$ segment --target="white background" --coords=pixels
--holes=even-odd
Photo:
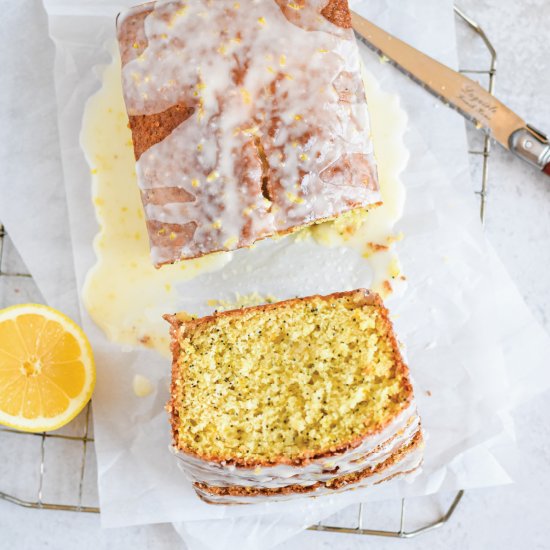
[[[450,523],[441,530],[410,541],[392,541],[351,536],[304,533],[283,547],[288,548],[412,548],[530,548],[550,548],[547,536],[547,496],[550,490],[550,406],[547,394],[518,412],[516,418],[519,443],[526,451],[525,476],[517,485],[468,493]],[[486,231],[537,318],[550,330],[550,180],[499,150],[495,150],[491,162],[489,206]],[[466,0],[460,5],[482,23],[499,53],[497,95],[536,126],[550,130],[550,83],[548,33],[547,28],[550,21],[550,4],[544,0],[525,2],[486,0],[481,4],[473,0]],[[50,81],[53,46],[48,43],[46,21],[39,0],[0,0],[0,35],[6,43],[0,44],[0,64],[3,74],[21,81],[21,101],[44,101],[44,117],[41,122],[48,127],[49,141],[38,144],[33,154],[36,161],[32,166],[18,163],[17,150],[11,147],[9,160],[4,155],[5,148],[0,145],[0,163],[4,177],[16,168],[20,177],[40,179],[57,170],[55,112],[49,108],[48,101],[53,101],[53,89]],[[95,548],[100,544],[105,548],[171,548],[184,547],[171,526],[100,531],[98,518],[89,515],[25,510],[0,501],[0,548]],[[13,118],[18,106],[2,94],[0,82],[0,141],[19,138],[12,131],[17,128],[19,134],[29,133],[36,121],[19,120],[16,127]],[[40,298],[29,283],[15,285],[4,283],[0,286],[0,305]],[[44,34],[44,51],[34,53],[39,63],[24,51],[25,34],[30,32]],[[3,270],[18,269],[17,256],[8,252]],[[428,509],[436,512],[437,506]]]

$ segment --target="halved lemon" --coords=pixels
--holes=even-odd
[[[91,347],[83,331],[67,316],[47,306],[35,304],[22,304],[0,310],[0,423],[19,430],[31,432],[51,431],[61,427],[77,416],[91,398],[95,383],[95,366]]]

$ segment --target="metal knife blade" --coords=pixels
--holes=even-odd
[[[550,143],[545,135],[528,124],[520,117],[473,80],[453,70],[386,32],[356,13],[352,11],[352,24],[356,34],[360,40],[377,53],[385,57],[395,66],[446,104],[455,109],[478,127],[490,132],[491,136],[507,149],[550,175]]]

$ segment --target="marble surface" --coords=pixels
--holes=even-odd
[[[517,411],[515,417],[519,445],[526,451],[522,477],[515,485],[468,492],[450,522],[441,529],[408,541],[306,532],[281,546],[288,549],[333,548],[355,550],[372,547],[382,550],[400,547],[409,549],[442,548],[453,550],[494,548],[509,549],[524,547],[535,550],[550,548],[547,532],[547,496],[550,492],[550,397],[547,393]],[[496,146],[491,159],[486,231],[536,317],[550,332],[550,245],[550,180]],[[498,51],[497,95],[532,124],[550,132],[550,79],[547,29],[550,22],[550,3],[546,0],[513,1],[509,0],[462,0],[461,7],[481,23]],[[101,531],[96,515],[27,510],[0,500],[0,548],[112,549],[117,548],[185,548],[171,525]],[[0,0],[0,37],[7,39],[0,49],[0,61],[6,74],[32,83],[38,71],[52,69],[35,67],[31,58],[16,59],[19,49],[14,46],[21,37],[21,5],[26,7],[29,30],[46,33],[46,21],[39,0]],[[38,95],[45,100],[43,124],[48,124],[50,140],[37,146],[34,154],[37,162],[20,171],[27,182],[56,169],[58,161],[54,147],[55,119],[50,113],[52,90],[29,87],[22,87],[22,99],[35,100]],[[14,99],[3,96],[0,82],[0,142],[11,141],[11,147],[0,147],[0,162],[3,177],[9,176],[19,153],[17,146],[34,126],[20,121],[14,126]],[[0,281],[0,305],[41,299],[31,279],[4,277]],[[380,528],[396,528],[397,503],[386,503],[366,510],[365,522]],[[442,496],[422,503],[423,514],[414,513],[412,526],[443,511],[450,496]],[[26,270],[12,244],[6,241],[0,270],[12,273]],[[5,490],[5,483],[13,480],[5,461],[0,459],[0,490]],[[0,457],[13,454],[18,448],[5,439],[0,439]],[[334,518],[334,522],[353,524],[355,510],[349,510]],[[37,481],[34,469],[19,483],[29,485]],[[93,497],[93,465],[85,487]],[[459,39],[461,45],[470,43],[471,35],[460,30]],[[53,46],[45,39],[46,59],[53,60]],[[479,136],[469,130],[472,148],[479,142]],[[479,166],[472,162],[474,181],[479,177]],[[35,440],[29,442],[29,453],[38,450]],[[61,480],[67,472],[60,471]]]

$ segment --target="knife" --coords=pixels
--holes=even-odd
[[[451,69],[381,29],[356,13],[352,11],[352,25],[358,38],[371,49],[387,58],[391,63],[446,104],[459,112],[478,127],[486,130],[497,142],[520,158],[537,167],[550,177],[550,143],[546,135],[527,123],[473,80]]]

